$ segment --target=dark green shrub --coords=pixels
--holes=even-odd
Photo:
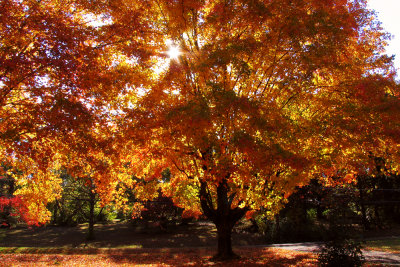
[[[344,239],[338,240],[330,241],[324,244],[321,250],[318,255],[319,266],[334,267],[351,267],[362,266],[364,259],[361,249],[362,248],[361,243],[353,240]]]

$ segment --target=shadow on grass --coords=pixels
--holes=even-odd
[[[160,231],[159,227],[151,227],[134,226],[128,223],[116,223],[104,225],[100,224],[95,226],[95,233],[96,239],[89,242],[85,239],[87,229],[87,225],[80,225],[76,227],[65,227],[53,226],[26,228],[19,227],[14,229],[7,229],[7,231],[0,231],[0,237],[4,236],[0,241],[0,247],[58,247],[81,248],[95,247],[98,248],[119,248],[123,247],[148,248],[177,247],[176,248],[191,246],[196,247],[207,247],[216,244],[216,233],[212,225],[200,225],[194,224],[183,226],[172,226],[165,231]],[[252,236],[246,237],[240,236],[239,240],[247,240],[252,241],[256,239]],[[243,245],[241,242],[235,245]],[[252,243],[247,244],[252,246]]]

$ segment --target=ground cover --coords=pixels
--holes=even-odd
[[[139,225],[133,226],[128,223],[119,223],[104,225],[96,225],[96,240],[87,243],[84,236],[88,225],[80,225],[76,227],[59,227],[51,226],[28,229],[20,227],[12,229],[1,229],[0,233],[3,237],[0,241],[0,266],[28,266],[34,262],[36,266],[112,266],[116,265],[129,266],[221,266],[227,263],[215,263],[209,260],[215,254],[216,242],[216,233],[213,225],[206,222],[199,222],[191,224],[168,227],[166,231],[151,225]],[[232,266],[314,266],[316,262],[316,256],[311,253],[292,251],[275,248],[266,248],[261,246],[264,242],[262,235],[238,231],[233,234],[234,251],[243,257],[228,263]]]
[[[128,266],[226,266],[227,263],[215,262],[210,260],[216,250],[209,248],[170,248],[168,249],[93,249],[89,250],[73,249],[64,250],[62,254],[58,253],[37,253],[45,251],[34,249],[29,251],[23,250],[24,253],[14,253],[0,254],[0,266],[29,266],[34,262],[36,266],[50,266],[54,265],[63,266],[113,266],[117,265]],[[273,248],[262,248],[241,247],[236,251],[244,257],[228,262],[229,266],[315,266],[316,262],[316,256],[311,253],[307,253],[291,251]]]
[[[25,227],[18,227],[11,229],[0,229],[0,236],[3,235],[0,239],[0,247],[53,247],[76,248],[155,248],[200,247],[212,247],[216,246],[216,230],[214,225],[209,222],[199,222],[182,225],[171,226],[166,229],[162,229],[154,223],[134,225],[123,222],[124,223],[98,224],[95,227],[95,231],[96,239],[90,242],[86,242],[87,224],[78,225],[77,227],[62,227],[54,226],[36,227],[29,229]],[[262,235],[255,233],[250,233],[243,231],[238,231],[233,233],[232,240],[234,246],[248,246],[265,244],[265,240]]]
[[[368,250],[374,250],[390,252],[396,253],[400,254],[400,238],[387,238],[385,239],[377,240],[373,240],[367,241],[364,247]]]
[[[0,266],[31,266],[33,261],[38,266],[113,266],[117,265],[130,266],[222,266],[222,263],[213,263],[210,258],[215,254],[216,242],[215,226],[207,222],[198,222],[185,225],[176,225],[163,230],[152,224],[134,226],[130,223],[96,224],[96,240],[89,242],[85,240],[87,225],[83,224],[76,227],[64,227],[50,226],[28,229],[24,227],[18,227],[10,229],[0,229]],[[262,235],[239,230],[234,232],[233,237],[234,251],[243,258],[228,263],[232,266],[315,266],[317,256],[313,250],[302,250],[298,251],[289,248],[265,247],[266,243]],[[368,250],[378,250],[399,253],[399,239],[393,238],[369,240],[365,246]],[[375,263],[368,266],[381,266]]]

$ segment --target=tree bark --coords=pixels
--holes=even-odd
[[[362,221],[362,225],[363,223],[364,230],[369,230],[370,228],[367,218],[365,205],[364,202],[364,190],[361,179],[361,175],[356,178],[358,179],[357,184],[359,191],[359,203],[361,211]]]
[[[201,182],[200,196],[200,200],[204,215],[212,221],[216,225],[217,231],[217,236],[218,244],[217,253],[212,260],[221,261],[233,259],[239,257],[233,251],[231,237],[232,230],[235,224],[244,216],[248,209],[249,208],[237,208],[232,209],[231,205],[234,195],[228,195],[228,189],[227,180],[225,179],[218,184],[217,191],[216,208],[214,205],[215,201],[212,200],[211,195],[208,190],[207,182]]]
[[[280,214],[278,213],[275,218],[275,227],[273,237],[273,241],[277,243],[279,243],[281,238],[280,223]]]
[[[318,198],[317,201],[318,201],[317,208],[317,218],[320,222],[323,218],[324,220],[323,212],[324,210],[321,204],[321,198]]]
[[[96,197],[95,193],[91,192],[90,193],[90,198],[89,203],[90,207],[89,216],[89,222],[88,231],[87,240],[93,240],[95,239],[94,230],[94,223],[95,221],[94,210],[96,202],[95,197]]]
[[[57,199],[55,202],[53,217],[53,224],[57,224],[58,212],[58,206],[59,204]]]
[[[233,227],[231,224],[227,223],[220,223],[216,224],[217,229],[218,249],[217,255],[214,256],[215,259],[223,260],[228,259],[230,259],[238,257],[233,251],[232,247],[231,236],[232,231]]]

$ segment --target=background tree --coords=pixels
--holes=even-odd
[[[16,193],[22,195],[23,200],[39,221],[45,221],[49,215],[45,210],[46,203],[55,197],[54,191],[50,188],[56,188],[59,181],[52,173],[56,166],[57,159],[56,154],[61,153],[62,143],[67,144],[71,129],[82,127],[84,121],[91,121],[88,110],[79,99],[84,94],[77,82],[77,73],[93,59],[92,55],[86,58],[82,55],[89,46],[83,44],[92,37],[90,31],[71,16],[73,11],[71,2],[59,3],[52,1],[7,1],[1,2],[0,33],[0,88],[1,92],[0,101],[0,146],[2,159],[7,160],[16,168],[22,172],[21,178],[15,183],[26,184],[25,188],[30,190]]]
[[[67,0],[63,1],[45,0],[39,1],[27,0],[22,1],[8,0],[0,2],[0,155],[2,161],[7,161],[22,173],[16,183],[22,186],[16,193],[26,205],[33,218],[40,222],[44,222],[50,218],[50,214],[46,209],[47,204],[59,195],[61,180],[53,173],[66,161],[71,169],[83,158],[101,173],[105,161],[97,159],[114,154],[111,141],[113,134],[112,113],[117,104],[113,102],[119,94],[124,92],[127,83],[134,83],[135,70],[131,65],[120,62],[118,51],[114,48],[120,41],[113,38],[116,24],[109,26],[108,19],[95,11],[102,8],[99,2],[89,9],[84,1]],[[110,178],[103,169],[104,179],[96,187],[102,192],[106,192],[107,182]],[[111,159],[117,165],[117,155]],[[70,154],[75,154],[75,161],[71,160]],[[102,179],[96,178],[96,183]]]
[[[9,168],[6,163],[1,164],[0,189],[0,227],[10,227],[15,220],[12,215],[12,203],[14,198],[15,184],[15,180],[12,173],[9,172]]]
[[[61,169],[60,174],[62,181],[62,188],[63,190],[60,198],[55,201],[51,206],[50,210],[52,211],[52,222],[59,225],[67,225],[72,226],[81,223],[88,223],[87,239],[91,240],[95,239],[94,224],[99,221],[104,221],[108,214],[108,207],[104,206],[100,207],[100,201],[99,194],[97,194],[94,182],[88,174],[86,177],[73,177],[67,173],[67,169]]]

